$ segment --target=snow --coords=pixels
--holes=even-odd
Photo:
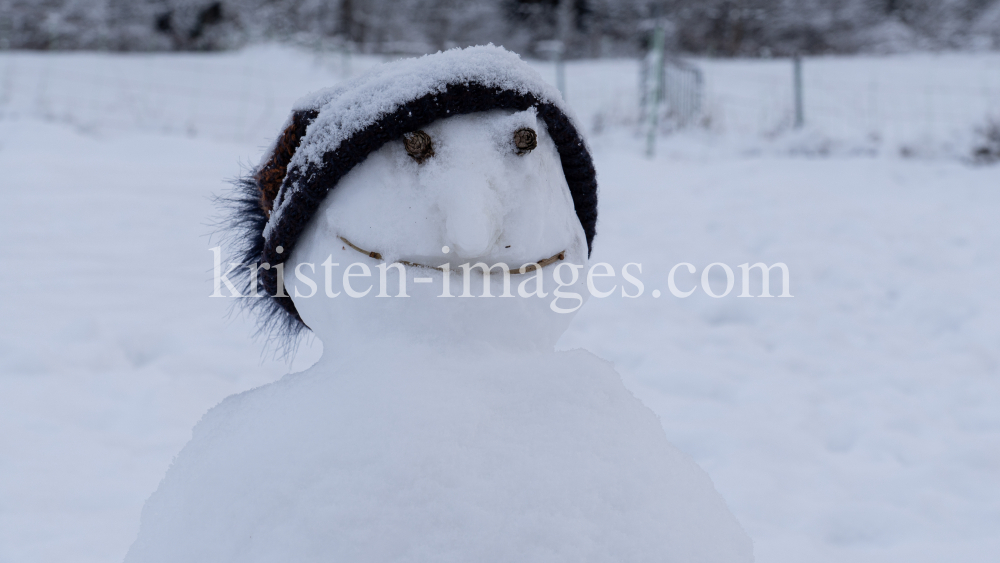
[[[627,391],[610,365],[583,351],[555,353],[498,352],[487,346],[469,347],[466,340],[445,340],[435,347],[414,346],[405,336],[374,339],[364,332],[347,342],[332,342],[322,360],[305,372],[229,398],[206,415],[143,511],[142,529],[125,562],[192,561],[390,561],[530,561],[751,561],[752,546],[705,473],[688,457],[667,443],[658,419]]]
[[[791,79],[787,61],[703,61],[711,98],[730,126],[663,137],[655,160],[647,160],[627,118],[636,83],[635,64],[621,61],[590,61],[567,65],[568,96],[593,145],[601,186],[601,219],[592,262],[643,263],[644,297],[589,299],[560,343],[561,348],[583,347],[612,362],[630,390],[659,416],[668,439],[702,466],[754,542],[757,561],[991,561],[1000,548],[995,532],[1000,524],[1000,385],[998,381],[997,210],[1000,169],[964,164],[963,136],[996,108],[996,54],[948,54],[806,60],[806,93],[820,64],[837,87],[807,95],[807,133],[798,137],[777,126],[788,114],[777,95]],[[224,320],[228,299],[206,299],[211,292],[211,195],[270,142],[296,98],[374,63],[367,58],[318,58],[270,48],[223,55],[133,56],[4,53],[0,58],[0,159],[4,170],[3,257],[7,272],[0,285],[0,463],[0,561],[121,561],[138,531],[140,510],[201,416],[228,395],[274,381],[289,368],[261,357],[248,319]],[[788,262],[794,299],[671,298],[664,277],[674,263],[691,261],[700,272],[678,275],[678,284],[689,288],[709,262],[738,263]],[[875,83],[873,117],[880,140],[868,142],[862,115],[850,108]],[[291,370],[303,370],[319,357],[319,343],[305,343]],[[816,134],[840,140],[832,150],[806,153]],[[900,146],[921,140],[933,149],[902,158]],[[275,64],[287,75],[281,83],[264,78]],[[835,138],[823,124],[826,119],[846,128]],[[742,91],[749,97],[744,106],[726,105]]]

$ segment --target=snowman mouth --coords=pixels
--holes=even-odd
[[[516,269],[510,269],[510,275],[514,275],[525,274],[565,259],[566,250],[557,253],[549,257],[533,262],[526,263]],[[339,238],[348,246],[358,252],[376,260],[382,260],[383,256],[380,252],[366,250],[354,244],[344,237],[339,235]],[[444,268],[439,266],[434,266],[403,260],[396,261],[405,266],[432,269],[443,271],[449,271]]]

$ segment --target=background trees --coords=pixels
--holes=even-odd
[[[536,54],[538,42],[559,36],[559,0],[0,0],[0,49],[219,50],[261,40],[322,41],[368,52],[427,52],[459,45],[494,42],[526,54]],[[647,30],[658,20],[667,27],[670,44],[678,51],[722,56],[764,56],[800,53],[895,51],[915,49],[1000,48],[1000,0],[561,0],[569,13],[569,35],[566,39],[568,56],[630,55],[641,51]]]

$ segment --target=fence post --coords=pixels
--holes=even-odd
[[[659,104],[663,97],[663,90],[665,59],[665,29],[658,23],[654,30],[652,46],[655,76],[654,80],[655,88],[648,105],[649,117],[646,154],[650,158],[655,155],[655,146],[658,129]]]
[[[567,101],[567,93],[565,75],[565,63],[562,51],[561,50],[556,52],[555,57],[556,76],[557,88],[563,97],[563,101]]]
[[[561,40],[555,39],[553,40],[547,40],[539,41],[536,45],[537,51],[551,60],[554,64],[556,77],[556,86],[565,101],[566,97],[565,72],[563,59],[562,55],[566,46]]]
[[[343,79],[351,78],[351,65],[352,53],[354,50],[354,43],[345,39],[341,47],[341,67],[340,71]]]
[[[798,129],[802,127],[804,123],[803,92],[802,69],[802,59],[800,55],[796,54],[793,59],[793,79],[795,112],[794,121],[794,127]]]
[[[702,105],[702,98],[704,87],[703,75],[699,68],[695,68],[695,83],[694,106],[692,115],[697,117],[701,115]]]
[[[565,102],[567,98],[567,93],[565,73],[565,57],[566,51],[569,47],[570,35],[572,31],[573,5],[573,0],[560,0],[558,6],[557,39],[560,43],[561,48],[557,51],[555,60],[556,68],[557,88],[560,92]]]

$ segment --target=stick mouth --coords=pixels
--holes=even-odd
[[[510,269],[510,275],[517,275],[529,273],[565,259],[566,251],[564,250],[549,257],[532,262],[525,263],[519,267]],[[342,236],[337,237],[349,247],[358,252],[376,260],[382,260],[383,256],[380,252],[363,249]],[[403,260],[396,261],[405,266],[437,270],[440,271],[456,271],[454,270],[447,270],[441,266],[432,266],[413,261]]]

